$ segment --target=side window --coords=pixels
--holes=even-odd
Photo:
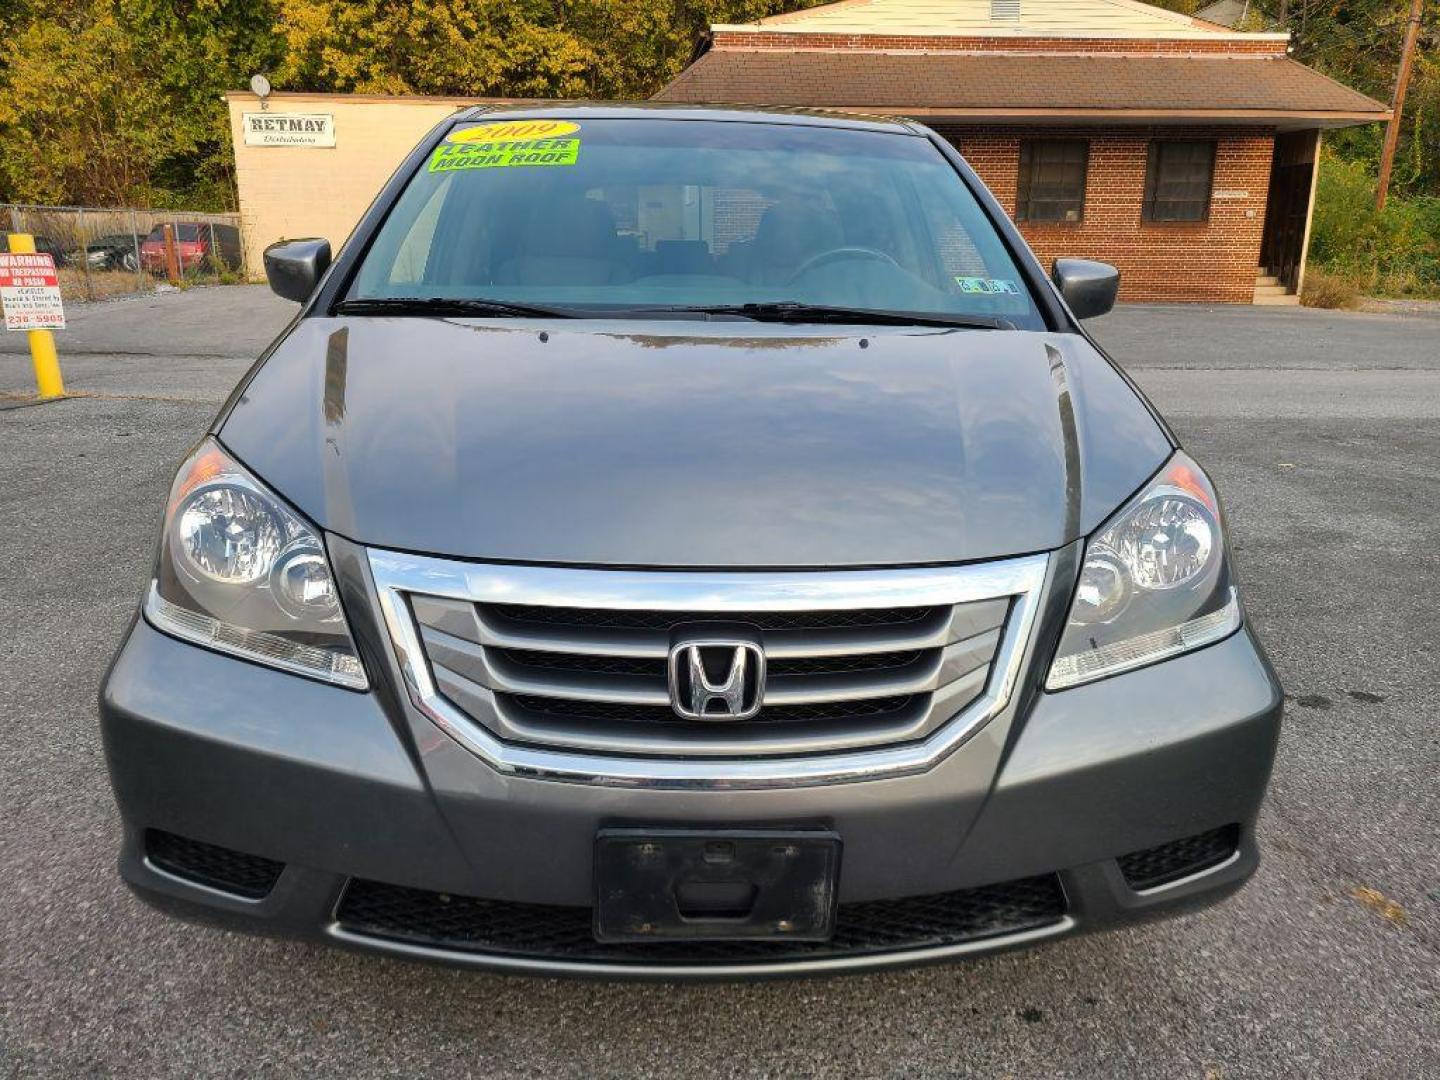
[[[1208,216],[1216,154],[1216,143],[1212,140],[1166,140],[1151,142],[1149,148],[1142,220],[1149,222],[1195,222],[1207,220]]]
[[[1087,141],[1076,139],[1060,140],[1027,140],[1021,143],[1017,197],[1016,220],[1046,222],[1076,222],[1083,221],[1089,146]]]
[[[948,291],[953,291],[953,280],[960,277],[988,277],[988,271],[985,258],[964,215],[968,208],[941,197],[937,185],[916,185],[916,194],[945,280],[939,284]]]
[[[948,294],[963,296],[966,306],[978,312],[1008,317],[1033,313],[1028,290],[994,226],[957,178],[952,175],[939,182],[917,184],[914,190],[942,277],[935,285]]]
[[[390,284],[418,284],[424,281],[427,257],[431,250],[435,231],[441,208],[448,194],[453,178],[451,174],[445,176],[432,195],[423,205],[403,237],[391,268],[388,280]]]

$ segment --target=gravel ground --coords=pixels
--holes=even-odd
[[[1292,698],[1260,835],[1267,860],[1254,881],[1231,902],[1196,916],[955,966],[827,981],[711,986],[620,985],[497,978],[193,928],[163,918],[130,897],[112,870],[119,832],[95,727],[94,692],[147,577],[156,520],[175,463],[256,353],[294,309],[258,289],[237,287],[93,306],[77,313],[60,346],[74,400],[26,406],[30,375],[15,335],[0,343],[0,883],[0,1075],[647,1075],[1330,1076],[1440,1076],[1440,656],[1436,448],[1440,443],[1440,319],[1284,309],[1124,308],[1094,328],[1167,414],[1186,446],[1210,467],[1226,497],[1249,606]]]

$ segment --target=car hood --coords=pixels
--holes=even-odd
[[[1167,433],[1121,375],[1079,335],[955,329],[794,327],[742,322],[555,322],[354,317],[301,319],[223,412],[218,436],[236,456],[319,525],[363,544],[465,558],[602,565],[795,567],[959,562],[1053,549],[1091,530],[1156,470],[1172,450]]]

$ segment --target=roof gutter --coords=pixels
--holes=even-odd
[[[1131,126],[1149,124],[1188,124],[1286,126],[1312,128],[1336,128],[1388,121],[1390,109],[1351,112],[1256,109],[1155,109],[1135,108],[1113,109],[1057,108],[942,108],[889,106],[826,105],[825,110],[889,116],[903,115],[927,124],[939,121],[959,121],[1001,123],[1037,123],[1055,121]]]

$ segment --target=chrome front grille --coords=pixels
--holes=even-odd
[[[679,612],[667,610],[583,609],[571,607],[506,604],[493,606],[500,615],[526,623],[566,625],[625,630],[665,629],[677,622],[701,621],[714,618],[714,612]],[[923,620],[936,610],[930,607],[845,610],[728,612],[726,620],[744,622],[766,630],[805,629],[832,629],[883,624],[894,625]]]
[[[529,745],[637,755],[752,756],[825,752],[921,739],[978,698],[985,688],[1010,604],[1009,598],[875,611],[722,612],[568,608],[549,611],[530,605],[491,604],[418,594],[408,598],[435,684],[448,701],[502,740]],[[678,634],[704,634],[713,627],[718,635],[741,632],[759,640],[768,670],[760,712],[752,719],[722,723],[681,719],[671,708],[666,659]]]
[[[467,563],[371,550],[369,556],[388,630],[413,703],[434,722],[503,772],[583,782],[654,786],[791,786],[898,774],[928,768],[1006,704],[1012,691],[1049,563],[1044,555],[959,567],[819,572],[626,571]],[[698,639],[738,638],[760,645],[766,676],[758,713],[751,718],[684,719],[671,704],[671,647]]]

